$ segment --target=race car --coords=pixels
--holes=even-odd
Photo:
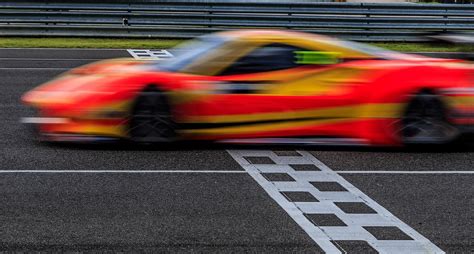
[[[453,141],[461,134],[474,131],[474,64],[460,60],[431,58],[415,55],[404,54],[366,45],[313,34],[280,30],[236,30],[216,33],[196,38],[172,50],[176,57],[168,60],[144,61],[129,59],[106,60],[76,68],[26,93],[21,100],[36,109],[37,116],[25,118],[24,122],[34,124],[40,132],[41,141],[86,141],[127,140],[147,143],[192,140],[203,140],[217,142],[260,143],[338,144],[392,146],[415,144],[443,144]]]

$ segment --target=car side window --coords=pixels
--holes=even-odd
[[[304,49],[289,45],[283,44],[270,44],[259,48],[255,49],[235,62],[220,73],[220,75],[229,75],[253,73],[273,71],[291,68],[301,66],[297,61],[295,51],[304,51]]]

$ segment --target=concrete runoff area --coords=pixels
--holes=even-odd
[[[44,50],[0,49],[0,119],[2,126],[0,133],[0,240],[0,250],[7,251],[43,250],[70,251],[126,251],[141,250],[151,252],[274,252],[319,253],[324,249],[308,234],[226,150],[235,149],[224,145],[208,146],[179,146],[163,149],[132,147],[46,145],[36,142],[19,121],[20,117],[29,116],[31,110],[20,104],[19,99],[24,92],[70,68],[99,59],[130,56],[126,50]],[[284,148],[267,146],[242,148],[248,151],[270,152],[280,157],[298,157],[298,150],[305,150],[358,190],[442,251],[449,253],[468,253],[473,251],[474,219],[472,213],[474,202],[473,175],[458,173],[473,171],[474,146],[468,146],[457,149],[418,151],[403,151],[392,149],[323,147],[296,147]],[[329,240],[341,252],[368,253],[377,251],[377,246],[361,240]],[[381,241],[406,240],[406,231],[368,226],[363,229]],[[360,202],[334,202],[332,208],[351,216],[362,213],[372,215],[375,209]],[[287,201],[307,203],[324,200],[321,196],[308,195],[301,191],[285,191],[281,197]],[[347,223],[345,219],[326,215],[304,217],[324,229],[328,224]],[[294,171],[304,174],[314,174],[320,168],[306,165],[299,166],[289,163]],[[335,191],[342,186],[314,183],[313,187],[322,192]],[[278,173],[263,176],[273,181],[286,181],[289,177]],[[249,160],[259,165],[272,162],[255,156]],[[344,171],[382,171],[383,173],[351,174]],[[416,171],[418,174],[404,174],[400,171]],[[447,172],[442,174],[429,174],[429,172]],[[136,170],[143,172],[129,173]],[[59,59],[54,61],[42,59]]]

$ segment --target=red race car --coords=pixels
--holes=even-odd
[[[474,65],[460,60],[438,59],[400,53],[312,34],[286,31],[239,30],[217,33],[197,38],[178,47],[175,59],[159,61],[142,61],[130,59],[105,60],[74,69],[30,91],[23,96],[23,102],[37,109],[38,117],[24,118],[24,122],[36,124],[43,139],[54,141],[97,141],[113,139],[147,142],[160,142],[182,140],[202,140],[249,143],[315,143],[375,145],[440,144],[452,141],[464,132],[472,132],[474,124]]]

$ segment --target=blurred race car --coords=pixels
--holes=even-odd
[[[399,53],[361,44],[300,32],[260,30],[236,30],[217,33],[197,38],[178,47],[173,59],[161,61],[142,61],[130,59],[105,60],[74,69],[26,93],[22,98],[23,102],[37,109],[38,116],[25,118],[24,122],[37,125],[43,139],[54,141],[99,141],[113,139],[122,139],[149,143],[183,140],[206,140],[224,142],[257,143],[350,144],[363,145],[443,144],[455,140],[461,133],[474,131],[474,65],[460,60],[439,59]]]

